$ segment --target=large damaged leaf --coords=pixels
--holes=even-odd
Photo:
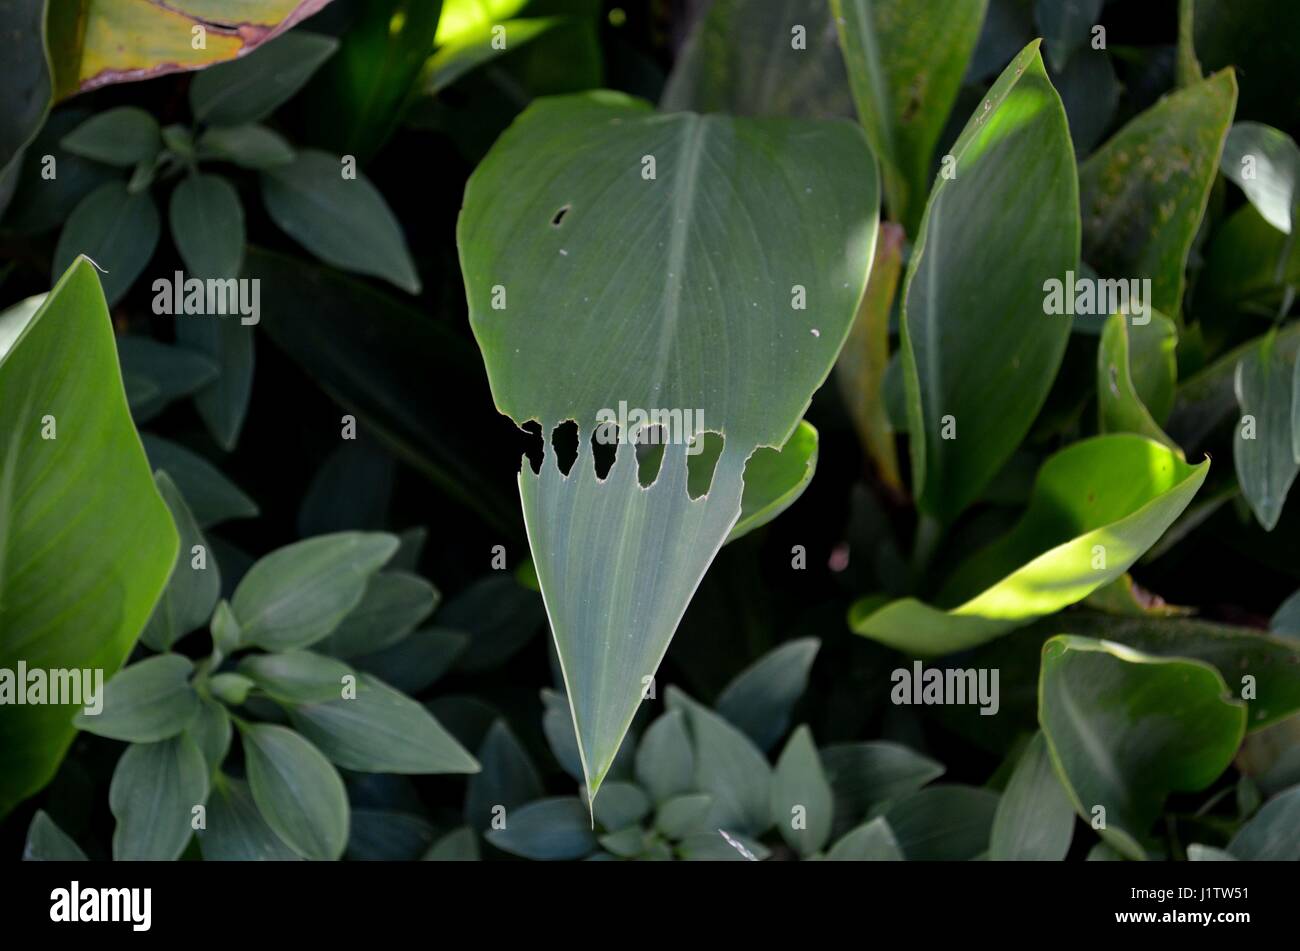
[[[571,704],[589,792],[598,789],[691,597],[714,555],[738,521],[755,449],[785,447],[813,393],[830,371],[862,294],[876,234],[878,194],[874,162],[861,131],[850,124],[653,113],[648,104],[616,93],[597,92],[534,102],[500,139],[468,183],[457,236],[473,331],[482,351],[497,408],[521,425],[532,420],[548,438],[560,423],[577,422],[578,459],[564,475],[549,447],[539,473],[524,465],[519,477],[525,521]],[[667,444],[656,466],[640,466],[629,440],[656,425]],[[593,438],[618,441],[613,467],[602,479],[594,468]],[[709,481],[705,462],[703,432],[716,433],[723,443]]]

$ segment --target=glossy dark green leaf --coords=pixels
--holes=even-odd
[[[289,163],[268,168],[261,173],[262,196],[271,219],[285,232],[321,261],[346,271],[379,277],[413,295],[420,291],[421,283],[400,225],[377,188],[358,170],[345,178],[345,162],[338,157],[316,150],[303,150]]]
[[[5,229],[24,234],[44,233],[61,225],[80,201],[97,187],[111,180],[119,180],[121,173],[117,169],[79,157],[65,150],[60,143],[63,136],[92,114],[84,109],[64,107],[52,113],[21,157],[21,167],[12,165],[8,174],[19,174],[8,211],[0,212],[0,219]],[[46,156],[54,159],[52,178]],[[14,111],[6,114],[16,119],[22,113]],[[40,3],[45,0],[21,0]]]
[[[322,702],[292,705],[288,711],[294,726],[333,762],[347,769],[362,772],[417,774],[479,772],[479,764],[435,718],[420,704],[367,674],[360,674],[357,679],[354,695]]]
[[[304,858],[333,861],[341,856],[348,840],[349,806],[344,785],[338,773],[321,752],[292,730],[278,725],[254,724],[240,727],[250,790],[261,816],[278,837]]]
[[[1243,737],[1247,719],[1245,703],[1233,699],[1221,674],[1205,661],[1157,657],[1117,644],[1064,634],[1049,640],[1043,647],[1039,700],[1039,718],[1054,766],[1078,814],[1097,829],[1102,838],[1128,858],[1145,858],[1142,842],[1170,793],[1204,790],[1228,767]]]
[[[1059,861],[1065,858],[1071,843],[1075,818],[1073,806],[1053,768],[1044,736],[1041,731],[1036,733],[1022,754],[1000,799],[991,832],[989,859],[995,860]]]
[[[1123,90],[1110,55],[1105,50],[1093,50],[1090,45],[1076,52],[1064,71],[1054,75],[1053,80],[1065,108],[1076,153],[1080,156],[1088,155],[1112,125]]]
[[[1079,181],[1083,228],[1083,257],[1105,278],[1151,280],[1151,306],[1170,316],[1180,315],[1188,256],[1203,215],[1236,103],[1237,87],[1233,72],[1227,69],[1203,81],[1172,93],[1129,122],[1079,167]]]
[[[203,159],[212,159],[231,162],[245,168],[260,170],[291,163],[296,153],[286,140],[273,130],[261,125],[249,124],[240,126],[208,128],[197,139],[198,158]]]
[[[917,656],[942,654],[974,646],[1079,601],[1121,575],[1156,542],[1192,499],[1208,473],[1209,459],[1193,467],[1168,448],[1136,434],[1112,434],[1077,442],[1048,459],[1038,474],[1027,511],[1010,533],[970,558],[952,577],[936,599],[947,611],[909,597],[882,606],[868,598],[854,604],[849,624],[858,633]]]
[[[662,111],[717,112],[743,116],[828,118],[853,116],[853,105],[829,4],[815,0],[716,0],[703,10],[677,56],[658,105]]]
[[[221,126],[237,126],[262,120],[295,94],[338,47],[337,39],[298,30],[286,34],[240,58],[204,69],[195,76],[190,86],[190,105],[196,119],[208,125]]]
[[[1046,313],[1047,281],[1064,281],[1078,263],[1077,190],[1074,160],[1065,115],[1033,42],[1004,70],[952,148],[954,177],[938,176],[908,267],[900,327],[915,498],[921,511],[949,522],[976,499],[1026,435],[1056,375],[1070,332],[1068,319]]]
[[[42,810],[37,810],[29,827],[22,855],[22,861],[86,861],[87,857],[78,845]]]
[[[204,529],[229,520],[255,517],[260,513],[256,503],[234,484],[215,466],[199,455],[178,444],[148,433],[141,436],[150,463],[154,469],[164,469],[174,481],[199,527]]]
[[[1268,532],[1277,526],[1290,489],[1300,468],[1293,414],[1300,360],[1278,345],[1275,337],[1269,336],[1261,346],[1243,355],[1236,367],[1234,388],[1241,416],[1234,432],[1233,454],[1238,483],[1258,522]]]
[[[98,113],[64,136],[62,144],[65,149],[84,158],[111,165],[128,168],[154,158],[162,148],[161,132],[157,121],[146,110],[133,106],[122,106]]]
[[[281,861],[294,860],[300,858],[270,827],[259,811],[248,784],[240,779],[214,774],[213,786],[207,805],[207,827],[197,832],[204,861]]]
[[[653,677],[689,598],[740,514],[744,461],[756,447],[784,445],[843,341],[862,291],[875,233],[875,193],[870,156],[859,133],[846,125],[733,119],[689,114],[657,115],[635,99],[603,92],[536,101],[495,145],[468,184],[457,232],[473,330],[482,350],[497,407],[520,424],[535,419],[546,434],[567,418],[580,424],[578,466],[567,479],[548,456],[540,474],[519,472],[525,523],[575,716],[589,793],[594,793],[621,745],[648,677]],[[643,491],[631,450],[619,453],[606,480],[597,481],[589,443],[597,419],[620,402],[639,407],[695,407],[704,413],[703,427],[726,435],[709,494],[693,501],[687,493],[686,433],[665,449],[658,477]],[[639,216],[647,195],[659,195],[652,221]],[[810,309],[800,309],[798,286],[815,290]],[[725,287],[754,287],[746,305]],[[620,548],[622,570],[613,572],[606,551]],[[754,208],[772,216],[773,228],[758,228]],[[653,337],[657,355],[630,360]],[[714,362],[725,347],[727,372],[718,379]],[[822,258],[812,250],[823,245],[841,250]],[[524,161],[530,168],[526,186],[516,172]],[[627,249],[620,264],[607,249]],[[605,316],[612,308],[621,314],[612,326]],[[631,641],[614,632],[643,631]]]
[[[109,790],[109,804],[116,821],[113,837],[113,856],[115,860],[175,860],[181,855],[193,832],[194,807],[204,805],[209,789],[208,771],[201,751],[188,735],[182,734],[160,742],[134,743],[128,747],[117,763]]]
[[[180,538],[178,554],[171,576],[141,636],[143,642],[156,651],[167,651],[179,639],[194,630],[206,625],[220,596],[221,586],[220,568],[210,552],[205,537],[176,485],[165,471],[159,471],[156,476],[158,488],[171,513]]]
[[[716,711],[748,735],[761,750],[770,751],[790,727],[792,710],[806,689],[811,668],[820,646],[817,638],[803,638],[779,646],[739,673],[722,692],[715,703]]]
[[[172,192],[169,208],[169,220],[172,237],[190,276],[203,279],[236,277],[240,273],[245,243],[244,214],[236,191],[224,177],[197,172],[181,180]]]
[[[381,533],[344,532],[310,539],[281,548],[258,561],[243,578],[230,603],[242,632],[243,642],[273,650],[306,647],[330,634],[361,601],[371,577],[397,549],[397,538]]]
[[[3,7],[4,20],[9,26],[0,50],[0,80],[11,93],[8,106],[0,123],[0,215],[2,217],[11,194],[3,184],[17,174],[24,149],[38,133],[49,111],[52,91],[52,81],[43,28],[47,5],[45,0],[7,0]]]
[[[79,712],[74,721],[77,728],[97,735],[130,742],[148,744],[167,739],[181,733],[198,712],[199,698],[189,681],[194,664],[186,657],[168,653],[148,658],[121,670],[104,687],[101,710],[97,713]]]
[[[582,801],[573,796],[537,800],[506,815],[504,828],[490,830],[486,837],[491,844],[512,854],[535,860],[565,860],[581,858],[595,849],[597,844],[590,826],[590,817]]]
[[[65,223],[54,253],[53,271],[56,278],[71,267],[78,255],[84,254],[99,267],[105,296],[110,307],[116,304],[131,286],[151,259],[160,234],[160,220],[156,205],[148,192],[131,194],[122,182],[111,182],[101,186],[82,199]]]
[[[978,40],[988,0],[966,0],[958,4],[936,0],[831,0],[855,104],[873,149],[881,160],[886,202],[891,217],[914,233],[933,172],[933,154]]]
[[[206,355],[220,368],[217,379],[197,392],[195,396],[196,409],[219,446],[228,451],[234,449],[244,422],[251,393],[254,362],[253,326],[231,316],[223,318],[203,317],[196,319],[180,319],[177,324],[177,340]]]
[[[770,798],[773,821],[785,842],[802,856],[809,856],[821,850],[831,835],[832,823],[833,795],[810,731],[805,725],[794,732],[777,761],[772,777]]]

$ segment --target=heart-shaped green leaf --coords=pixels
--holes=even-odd
[[[1163,533],[1194,497],[1209,470],[1209,459],[1193,467],[1167,447],[1133,434],[1113,434],[1077,442],[1049,458],[1038,474],[1026,513],[1010,534],[971,558],[939,593],[938,608],[909,597],[878,608],[878,600],[863,599],[850,611],[850,625],[856,632],[917,656],[936,655],[972,647],[1076,602],[1122,575]]]
[[[1134,860],[1147,857],[1141,843],[1171,792],[1196,792],[1207,787],[1228,767],[1244,735],[1247,714],[1244,704],[1232,698],[1220,673],[1204,661],[1152,656],[1112,642],[1062,634],[1044,643],[1039,688],[1039,719],[1057,772],[1078,814],[1091,824],[1112,847]]]
[[[568,418],[579,422],[579,459],[566,477],[549,454],[538,474],[524,467],[519,483],[531,546],[571,700],[590,794],[596,792],[694,589],[740,514],[745,461],[758,446],[784,446],[814,390],[828,373],[861,296],[875,234],[877,196],[872,159],[859,132],[848,125],[652,113],[645,104],[611,92],[537,101],[501,138],[468,183],[457,233],[471,316],[498,408],[520,424],[535,419],[546,433]],[[703,414],[690,429],[716,431],[726,440],[707,495],[690,498],[685,443],[695,432],[670,433],[655,482],[643,489],[631,448],[620,451],[605,479],[597,478],[589,443],[593,427],[623,406]]]
[[[900,326],[914,497],[920,510],[947,523],[974,501],[1024,438],[1055,377],[1070,333],[1070,320],[1047,312],[1045,292],[1050,281],[1065,281],[1078,262],[1078,197],[1074,157],[1063,107],[1046,75],[1036,41],[1024,49],[999,77],[951,149],[951,175],[942,172],[936,180],[908,266]]]

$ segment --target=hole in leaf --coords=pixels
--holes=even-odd
[[[551,220],[552,227],[558,228],[561,224],[565,216],[571,208],[570,204],[566,204],[557,210]]]
[[[598,479],[602,480],[606,478],[615,461],[618,448],[617,435],[617,428],[612,426],[599,425],[593,430],[590,442],[595,470]]]
[[[638,464],[638,481],[643,488],[651,486],[657,478],[661,469],[668,434],[666,429],[658,424],[644,427],[639,431],[636,446],[636,453]]]
[[[579,429],[575,420],[566,420],[553,428],[551,436],[551,444],[557,466],[562,474],[566,476],[570,473],[578,454],[579,442]]]
[[[530,420],[517,429],[522,435],[521,439],[522,445],[521,450],[523,455],[527,457],[530,466],[534,474],[540,473],[544,458],[545,442],[540,422]]]
[[[692,444],[689,448],[696,453],[687,455],[688,479],[688,493],[691,499],[697,499],[705,495],[709,490],[725,441],[720,434],[706,431],[696,436],[693,443],[698,443],[702,439],[702,447]]]

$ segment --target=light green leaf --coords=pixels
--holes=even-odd
[[[991,860],[1059,861],[1064,859],[1070,847],[1075,819],[1073,807],[1053,768],[1044,736],[1039,730],[1022,753],[999,803],[992,827],[989,854]]]
[[[801,725],[791,737],[777,762],[772,778],[770,798],[772,819],[786,843],[805,858],[821,850],[831,835],[833,797],[809,729]]]
[[[20,659],[30,669],[99,669],[110,679],[128,655],[169,575],[179,545],[168,511],[155,486],[127,410],[107,308],[92,265],[81,258],[42,300],[0,313],[0,632],[0,669],[15,670]],[[46,703],[7,707],[0,721],[0,816],[50,781],[73,737],[72,707]]]
[[[544,787],[530,758],[504,720],[497,720],[493,724],[478,751],[481,770],[470,777],[467,784],[465,803],[465,820],[470,829],[485,833],[491,828],[495,809],[502,806],[508,815],[525,804],[544,797]]]
[[[1215,848],[1196,843],[1187,845],[1187,857],[1189,861],[1235,861],[1236,859],[1231,853]]]
[[[881,160],[886,202],[891,218],[915,233],[933,172],[932,157],[978,40],[988,0],[965,0],[956,4],[943,0],[830,0],[858,115],[873,149]]]
[[[173,190],[169,207],[169,221],[172,236],[190,277],[205,279],[225,279],[238,277],[241,269],[245,242],[244,213],[236,189],[224,178],[214,174],[196,173],[183,178]]]
[[[150,463],[155,470],[162,469],[174,480],[199,528],[207,528],[227,520],[255,517],[260,513],[256,503],[234,484],[218,469],[204,458],[180,445],[151,434],[140,434]]]
[[[806,421],[800,421],[795,431],[779,450],[766,447],[757,448],[746,464],[740,516],[727,539],[729,543],[772,521],[797,500],[810,483],[817,465],[819,438],[817,430]]]
[[[479,772],[479,764],[438,722],[423,706],[367,674],[361,674],[357,680],[355,697],[291,706],[288,710],[294,726],[336,764],[354,771],[413,774]]]
[[[940,592],[938,602],[946,611],[909,597],[878,608],[866,598],[851,609],[850,626],[858,633],[918,656],[937,655],[975,646],[1078,601],[1122,575],[1158,539],[1192,499],[1208,473],[1209,459],[1191,467],[1169,448],[1133,434],[1112,434],[1078,442],[1050,457],[1039,472],[1026,513],[1010,533],[970,559]]]
[[[843,836],[827,853],[826,859],[832,861],[902,861],[904,857],[901,849],[886,819],[882,816],[867,822]]]
[[[54,252],[53,273],[57,276],[69,271],[79,254],[92,260],[102,274],[103,292],[110,307],[116,304],[131,286],[151,259],[160,234],[160,221],[156,205],[148,192],[130,193],[122,182],[115,181],[101,185],[83,199],[67,219]]]
[[[223,702],[235,706],[241,705],[245,703],[249,694],[257,685],[255,681],[241,674],[230,672],[223,672],[212,676],[208,682],[208,688],[212,695]]]
[[[1235,859],[1257,861],[1300,861],[1300,785],[1281,792],[1265,803],[1258,813],[1238,831],[1228,846],[1228,852]]]
[[[1167,96],[1129,122],[1078,168],[1083,227],[1083,256],[1104,278],[1151,279],[1150,305],[1171,317],[1180,315],[1188,255],[1203,216],[1237,98],[1237,84],[1230,68]]]
[[[424,579],[406,572],[384,571],[371,577],[359,604],[320,645],[320,649],[336,656],[347,658],[384,649],[402,640],[431,614],[440,597],[434,586]]]
[[[104,686],[101,712],[93,714],[82,711],[73,720],[77,728],[101,736],[136,743],[152,743],[175,736],[184,730],[197,713],[200,699],[189,681],[194,664],[186,657],[168,653],[148,658],[121,670]]]
[[[761,750],[770,751],[789,728],[792,710],[807,688],[809,674],[821,642],[815,638],[802,638],[779,646],[766,654],[735,677],[720,694],[715,704],[716,711],[744,732]]]
[[[679,51],[658,106],[662,112],[690,111],[755,117],[852,118],[853,105],[830,6],[822,0],[716,0],[705,8]]]
[[[1098,349],[1098,374],[1097,383],[1099,428],[1101,432],[1130,432],[1145,436],[1178,451],[1178,447],[1161,428],[1157,420],[1166,417],[1172,407],[1176,377],[1175,350],[1177,343],[1177,329],[1171,320],[1153,312],[1150,325],[1129,327],[1129,318],[1122,314],[1114,314],[1107,320]],[[1147,405],[1143,390],[1155,405]]]
[[[1266,221],[1281,232],[1291,234],[1298,199],[1297,188],[1300,183],[1300,149],[1288,134],[1258,122],[1237,122],[1231,128],[1226,139],[1220,163],[1223,174],[1237,184]]]
[[[440,45],[426,64],[424,93],[435,96],[465,75],[504,54],[516,50],[561,24],[573,23],[573,19],[562,17],[538,17],[531,18],[507,19],[484,25],[482,30],[460,36],[454,41]],[[504,41],[499,42],[488,26],[500,26],[504,31]]]
[[[193,808],[205,804],[209,787],[207,767],[199,747],[188,735],[182,734],[160,742],[130,745],[120,758],[114,771],[109,792],[109,804],[117,823],[113,835],[113,859],[118,860],[176,860],[183,852],[192,832]]]
[[[727,828],[730,832],[759,836],[772,826],[770,798],[773,773],[766,759],[746,736],[716,714],[691,699],[675,688],[669,688],[666,699],[668,707],[683,714],[693,739],[695,755],[695,789],[713,796],[714,804],[709,820],[710,828]]]
[[[278,725],[255,724],[240,726],[250,789],[259,812],[272,831],[297,853],[309,859],[332,860],[340,858],[348,841],[349,807],[344,785],[338,773],[321,752],[292,730]]]
[[[1039,718],[1054,766],[1078,814],[1094,826],[1098,807],[1104,809],[1105,827],[1097,829],[1104,840],[1128,858],[1146,858],[1142,842],[1170,793],[1199,791],[1210,785],[1229,765],[1246,731],[1246,705],[1232,698],[1222,676],[1208,663],[1180,658],[1162,658],[1109,642],[1062,634],[1047,641],[1043,649],[1039,693]]]
[[[642,736],[636,752],[635,769],[637,781],[650,792],[656,802],[663,803],[671,798],[690,791],[693,787],[695,772],[695,758],[683,713],[678,710],[668,710],[653,721]]]
[[[274,651],[310,646],[330,634],[361,601],[370,578],[396,551],[399,541],[393,536],[381,533],[341,532],[301,541],[279,549],[259,560],[243,578],[231,599],[231,608],[242,632],[242,642]]]
[[[338,46],[338,39],[298,30],[286,34],[240,58],[205,69],[195,76],[190,87],[190,105],[196,119],[205,124],[217,126],[237,126],[262,120],[295,94]]]
[[[597,845],[586,807],[577,797],[560,797],[539,800],[507,814],[505,828],[488,830],[486,837],[491,844],[512,854],[535,860],[569,860],[583,857],[595,849]]]
[[[1258,522],[1268,532],[1276,527],[1293,481],[1300,470],[1300,459],[1296,456],[1293,429],[1293,405],[1297,368],[1300,364],[1294,352],[1288,353],[1278,345],[1275,336],[1270,336],[1260,347],[1245,354],[1237,365],[1234,381],[1234,388],[1241,415],[1234,432],[1233,453],[1238,483]]]
[[[910,861],[955,860],[973,860],[987,849],[999,796],[990,790],[961,785],[939,785],[923,789],[895,803],[887,809],[884,815],[906,859]]]
[[[638,706],[643,678],[654,675],[693,590],[740,515],[745,461],[757,446],[783,446],[836,357],[862,292],[875,234],[876,192],[870,156],[859,133],[850,126],[653,113],[645,104],[611,92],[537,100],[503,135],[469,181],[457,234],[471,318],[498,408],[519,423],[535,419],[547,435],[564,420],[576,420],[580,430],[577,467],[565,478],[549,453],[538,475],[527,466],[518,474],[526,526],[575,718],[589,796],[607,773]],[[630,407],[691,407],[704,413],[703,428],[723,434],[726,442],[707,496],[692,500],[687,493],[688,470],[682,437],[665,448],[657,479],[643,490],[632,450],[620,451],[605,481],[596,479],[589,439],[599,418],[624,400]],[[802,311],[796,285],[815,290]],[[740,300],[726,288],[754,288]],[[725,352],[727,373],[716,373]]]
[[[159,124],[149,113],[133,105],[110,109],[92,116],[63,138],[61,143],[66,150],[78,156],[111,165],[129,168],[139,163],[151,160],[159,153],[163,145]]]
[[[355,171],[355,177],[344,177],[344,164],[339,158],[317,150],[300,151],[293,162],[263,170],[261,177],[262,196],[271,219],[286,233],[323,262],[351,272],[380,277],[410,294],[417,294],[422,286],[400,225],[382,195],[364,175]]]
[[[179,490],[166,471],[160,471],[155,475],[159,491],[170,510],[180,538],[178,555],[166,588],[156,606],[140,639],[155,651],[167,651],[179,639],[194,630],[206,625],[220,597],[221,579],[219,567],[209,551],[207,542]]]
[[[86,855],[76,843],[42,810],[37,810],[29,827],[22,855],[22,861],[87,861]]]
[[[242,780],[214,773],[214,781],[207,808],[207,828],[198,830],[199,844],[205,861],[282,861],[299,859],[298,855],[272,830],[260,813],[247,783]]]
[[[948,523],[976,499],[1023,440],[1046,397],[1062,359],[1070,332],[1070,320],[1046,312],[1048,281],[1064,281],[1079,261],[1078,198],[1074,156],[1063,108],[1046,75],[1035,40],[1003,72],[952,147],[954,177],[940,176],[935,182],[908,266],[900,328],[914,496],[921,511]],[[1014,346],[989,347],[990,340],[1015,341]]]
[[[296,153],[285,139],[267,127],[255,124],[248,124],[231,127],[217,127],[206,129],[197,140],[198,158],[231,162],[244,168],[262,170],[292,162]]]

